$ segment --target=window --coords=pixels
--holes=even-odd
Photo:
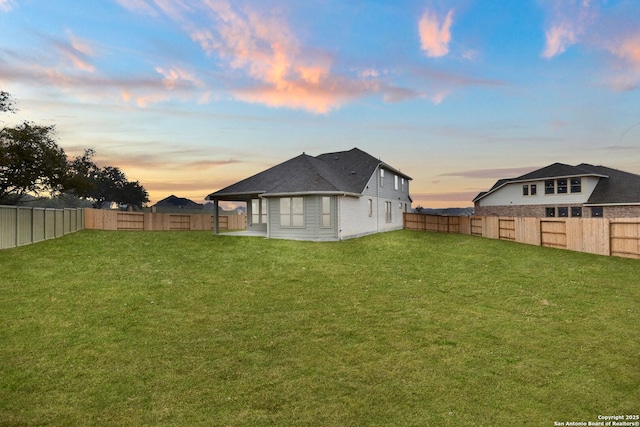
[[[322,197],[322,227],[331,227],[331,198],[329,197]]]
[[[591,207],[591,217],[603,217],[603,207]]]
[[[252,199],[251,204],[251,220],[253,224],[257,224],[261,223],[265,224],[267,221],[266,199]]]
[[[528,196],[529,194],[529,185],[523,185],[522,195],[524,196]]]
[[[570,189],[571,193],[580,193],[581,191],[581,178],[572,178],[570,182],[571,186]]]
[[[368,199],[368,216],[371,217],[373,216],[373,201],[372,199]]]
[[[580,207],[571,207],[571,216],[574,217],[582,217],[582,208]]]
[[[292,197],[290,198],[280,198],[280,225],[284,227],[304,227],[304,199],[301,197]]]
[[[382,169],[380,169],[380,174],[379,183],[380,187],[383,187],[384,185],[384,170]]]
[[[555,181],[553,180],[546,180],[545,183],[545,194],[554,194],[555,192]]]
[[[557,182],[557,193],[559,194],[563,194],[567,193],[567,179],[558,179]]]
[[[558,217],[568,217],[568,207],[558,207]]]
[[[537,185],[535,184],[531,184],[530,189],[530,194],[533,196],[537,194]]]
[[[399,177],[396,175],[394,175],[394,189],[397,191],[399,188]]]
[[[555,217],[555,208],[553,207],[547,207],[545,210],[545,216],[548,217]]]
[[[405,188],[405,179],[403,178],[401,178],[401,192],[404,192]]]
[[[389,223],[392,222],[392,202],[385,202],[386,206],[385,222]]]
[[[252,199],[251,204],[251,211],[252,217],[251,215],[251,220],[253,224],[256,224],[260,222],[260,216],[259,209],[260,205],[259,203],[259,199]]]

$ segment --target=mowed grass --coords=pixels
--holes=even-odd
[[[0,252],[0,426],[59,425],[312,426],[553,425],[554,421],[597,421],[597,415],[636,414],[640,411],[640,262],[458,235],[400,231],[335,243],[315,243],[212,235],[208,232],[112,232],[87,230],[46,242]]]

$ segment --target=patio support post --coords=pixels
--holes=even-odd
[[[216,199],[214,199],[214,234],[217,235],[219,234],[219,211],[218,213],[219,205],[219,201]]]

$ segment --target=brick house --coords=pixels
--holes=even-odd
[[[573,166],[560,163],[556,163],[518,177],[498,180],[490,190],[480,193],[473,199],[475,215],[482,216],[557,217],[585,217],[630,218],[640,217],[640,175],[606,167],[583,164]]]

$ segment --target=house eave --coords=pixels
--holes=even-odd
[[[251,192],[228,193],[219,194],[213,193],[208,195],[204,200],[230,200],[245,199],[249,196],[259,195],[264,193],[264,191],[249,191]]]
[[[401,171],[383,162],[379,162],[377,168],[383,167],[385,169],[410,181],[414,180],[412,178]]]
[[[361,194],[357,193],[340,191],[304,191],[302,192],[292,192],[270,193],[264,193],[259,196],[266,198],[273,197],[285,197],[308,196],[315,195],[332,196],[336,196],[361,197]]]

